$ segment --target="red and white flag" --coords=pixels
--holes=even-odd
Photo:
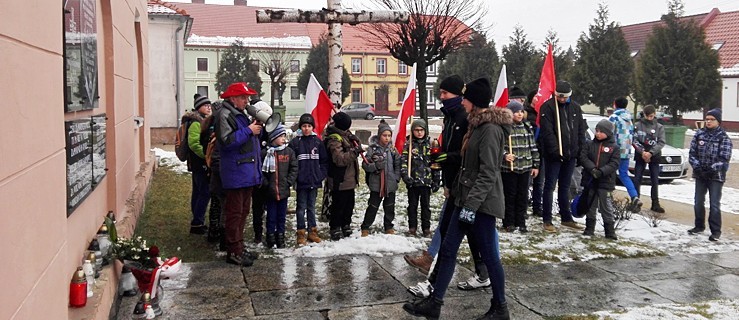
[[[506,107],[509,101],[508,88],[507,82],[506,67],[504,63],[501,71],[498,81],[493,101],[494,101],[494,106],[499,107]]]
[[[415,113],[416,99],[416,74],[415,63],[412,67],[412,71],[407,85],[402,107],[398,114],[398,116],[393,133],[393,139],[395,147],[398,151],[402,151],[406,140],[408,119]]]
[[[313,116],[315,123],[314,132],[320,137],[326,125],[331,119],[332,114],[334,111],[334,107],[328,96],[312,73],[306,90],[305,110]]]
[[[552,94],[555,92],[556,84],[552,44],[548,44],[548,52],[543,65],[539,83],[538,91],[535,98],[538,99],[534,105],[534,109],[536,110],[537,114],[536,124],[539,126],[541,113],[539,111],[542,104],[551,98]]]

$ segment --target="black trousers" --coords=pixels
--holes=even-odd
[[[344,226],[350,226],[352,219],[353,212],[355,204],[355,191],[353,190],[341,190],[343,191],[335,190],[331,191],[332,201],[330,209],[331,214],[329,223],[330,229],[338,229]]]
[[[422,230],[430,230],[430,218],[431,214],[430,209],[430,201],[431,187],[410,187],[408,190],[408,198],[409,204],[408,209],[409,229],[417,229],[418,223],[418,206],[420,201],[421,211],[421,222]]]
[[[501,172],[501,176],[504,188],[505,202],[505,217],[503,220],[503,227],[515,226],[516,227],[525,227],[526,213],[528,202],[528,185],[530,178],[530,172],[521,173],[505,172]]]
[[[649,166],[650,179],[651,185],[651,197],[653,205],[659,203],[659,180],[660,168],[658,158],[660,157],[654,157],[652,162],[646,163],[638,153],[635,157],[635,168],[634,177],[633,181],[638,195],[641,195],[640,190],[642,184],[642,180],[644,172],[647,166]]]
[[[253,189],[252,200],[252,212],[253,228],[256,239],[260,239],[263,234],[264,226],[264,219],[266,207],[266,203],[268,196],[268,189],[264,187],[256,187]]]
[[[375,219],[381,202],[383,206],[384,214],[383,224],[384,230],[389,230],[394,228],[393,222],[395,214],[394,207],[395,209],[395,200],[396,192],[389,192],[384,198],[377,192],[370,192],[370,197],[368,201],[368,206],[365,212],[364,219],[360,229],[365,230],[369,230]]]

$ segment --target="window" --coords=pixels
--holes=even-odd
[[[208,70],[208,58],[197,58],[197,71],[203,71],[207,72]]]
[[[259,60],[255,60],[253,59],[249,61],[249,62],[254,69],[255,71],[259,71],[260,65],[260,64]]]
[[[360,102],[361,100],[361,89],[354,89],[354,87],[351,91],[351,101],[354,102]]]
[[[299,73],[300,71],[300,61],[298,60],[291,60],[290,63],[290,72],[293,73]]]
[[[407,74],[407,66],[404,62],[400,61],[398,63],[398,74]]]
[[[435,104],[435,100],[434,91],[433,89],[427,89],[427,103],[429,106],[430,107]]]
[[[299,88],[296,86],[291,86],[290,89],[290,99],[293,100],[300,100],[300,95]]]
[[[436,72],[435,64],[431,64],[431,65],[426,66],[427,74],[435,74]]]
[[[398,88],[398,102],[401,103],[404,101],[405,93],[407,89],[405,88],[407,87],[401,87],[403,88]]]
[[[197,93],[202,96],[207,97],[208,97],[209,86],[197,86]]]
[[[356,73],[360,73],[362,72],[361,63],[361,58],[352,58],[351,61],[351,73],[356,74]]]
[[[386,74],[386,71],[387,59],[382,58],[380,59],[378,58],[376,62],[377,70],[377,74]]]

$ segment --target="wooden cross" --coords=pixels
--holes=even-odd
[[[343,64],[341,58],[343,51],[341,23],[347,23],[354,25],[361,23],[408,23],[410,13],[398,11],[365,11],[343,10],[341,6],[341,0],[327,0],[327,7],[318,11],[302,10],[256,10],[257,23],[283,23],[287,22],[310,23],[323,23],[329,25],[329,87],[328,93],[331,100],[338,109],[341,105]]]

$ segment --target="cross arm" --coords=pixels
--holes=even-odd
[[[409,20],[409,13],[402,11],[390,11],[392,10],[380,11],[332,10],[324,8],[320,10],[275,10],[269,9],[256,11],[257,23],[276,23],[287,22],[310,23],[346,23],[351,25],[355,25],[361,23],[407,23]]]

